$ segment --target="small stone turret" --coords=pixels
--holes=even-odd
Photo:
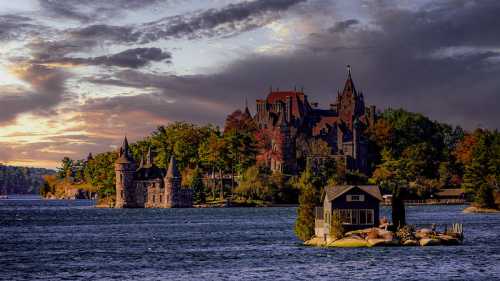
[[[174,156],[171,156],[170,161],[164,182],[165,184],[165,207],[168,208],[182,207],[182,204],[180,204],[181,196],[181,185],[182,177],[177,167],[177,164]]]
[[[135,198],[135,193],[133,188],[134,174],[136,170],[136,165],[134,160],[129,149],[128,141],[126,137],[125,137],[122,145],[119,151],[118,158],[115,163],[116,185],[116,191],[115,208],[119,208],[134,207]]]

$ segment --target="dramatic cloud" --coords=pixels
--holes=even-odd
[[[96,21],[120,14],[122,12],[133,9],[140,9],[161,2],[160,0],[108,0],[104,1],[100,0],[39,0],[41,8],[51,16],[70,19],[85,22]]]
[[[22,80],[31,86],[28,90],[21,87],[4,86],[0,88],[0,103],[1,107],[0,114],[0,123],[11,120],[21,113],[28,112],[32,112],[38,114],[46,114],[64,99],[65,91],[65,81],[69,78],[69,74],[61,70],[38,65],[20,65],[14,67],[13,72]]]
[[[136,42],[139,38],[140,34],[138,32],[134,32],[132,27],[126,26],[115,26],[103,24],[97,24],[88,26],[78,29],[72,29],[68,31],[68,36],[74,40],[101,40],[110,41],[118,43],[123,43]]]
[[[96,78],[92,82],[131,87],[156,87],[164,95],[171,98],[181,97],[210,100],[223,106],[241,106],[244,95],[251,99],[264,97],[269,84],[289,89],[295,86],[305,86],[310,98],[327,105],[335,99],[337,89],[342,88],[345,77],[345,64],[352,64],[356,85],[363,91],[368,102],[383,107],[403,107],[409,110],[421,112],[439,120],[471,128],[480,125],[492,128],[499,128],[500,113],[497,109],[500,105],[497,77],[500,77],[499,43],[496,26],[500,26],[500,3],[493,1],[484,1],[471,5],[459,5],[454,2],[428,6],[423,9],[414,11],[394,8],[374,9],[373,20],[370,25],[363,25],[352,19],[335,25],[333,29],[339,31],[355,24],[358,28],[345,32],[334,32],[330,29],[312,34],[305,44],[290,54],[248,56],[232,63],[215,74],[186,76],[141,74],[136,72],[121,72],[115,76],[102,79]],[[454,47],[471,46],[468,52],[454,52]],[[436,52],[443,53],[443,48],[447,56],[437,56]]]
[[[137,68],[142,67],[154,61],[158,62],[161,61],[167,61],[169,64],[171,57],[171,53],[163,51],[159,48],[133,48],[135,49],[130,49],[108,56],[102,56],[91,58],[73,58],[69,57],[55,58],[49,58],[45,59],[41,58],[31,62],[38,64],[57,64],[66,65],[64,64],[73,65],[95,65],[116,66],[130,68]]]
[[[246,97],[249,101],[267,96],[270,87],[283,89],[304,88],[310,99],[326,107],[335,100],[337,90],[342,88],[346,75],[345,64],[351,64],[356,87],[364,92],[367,103],[376,105],[380,108],[399,107],[422,113],[440,121],[460,125],[470,129],[476,127],[500,128],[500,92],[498,80],[500,76],[500,38],[498,34],[500,3],[492,0],[474,1],[368,1],[278,0],[232,1],[212,1],[200,3],[196,1],[114,0],[40,0],[40,10],[0,15],[0,40],[5,43],[0,55],[0,161],[13,158],[27,162],[32,159],[56,162],[61,156],[84,157],[89,151],[98,152],[112,149],[124,133],[136,139],[146,135],[158,125],[171,121],[184,120],[193,122],[222,124],[227,113],[243,106]],[[48,123],[63,126],[56,129],[39,124],[53,116]],[[32,141],[15,133],[31,134]],[[41,131],[33,134],[35,126]],[[66,67],[76,65],[93,67]],[[170,63],[175,55],[175,64]]]
[[[343,32],[347,30],[350,27],[359,23],[359,21],[355,19],[351,19],[347,20],[338,22],[332,27],[328,30],[333,33],[338,32]]]
[[[279,12],[287,10],[292,6],[306,0],[257,0],[255,1],[247,1],[235,4],[231,4],[221,9],[211,9],[192,15],[181,15],[162,19],[145,25],[142,29],[144,34],[143,42],[149,42],[161,39],[186,37],[191,38],[210,37],[223,35],[224,36],[229,36],[260,27],[271,22],[279,17]]]
[[[6,15],[0,15],[0,41],[4,41],[19,40],[25,39],[27,35],[33,36],[37,36],[41,34],[46,28],[40,26],[29,17],[22,16],[16,15],[8,14]]]

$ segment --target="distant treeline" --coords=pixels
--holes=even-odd
[[[329,160],[313,168],[310,175],[315,187],[315,198],[319,199],[325,184],[379,184],[387,194],[396,186],[408,187],[410,198],[425,200],[443,188],[463,188],[469,198],[483,205],[494,205],[494,195],[500,191],[500,132],[478,129],[468,132],[459,127],[433,121],[421,114],[408,112],[401,109],[388,109],[377,114],[376,122],[365,134],[369,147],[369,162],[371,166],[371,173],[367,175],[345,170],[345,164]],[[133,155],[138,164],[149,147],[153,151],[155,164],[165,169],[170,155],[175,155],[183,175],[183,185],[194,189],[196,203],[228,197],[245,202],[261,202],[292,203],[297,201],[305,183],[300,181],[300,175],[283,175],[258,165],[256,156],[263,145],[268,145],[249,115],[238,110],[228,116],[223,130],[211,125],[203,126],[180,122],[158,127],[152,134],[130,145]],[[87,160],[63,159],[57,178],[96,188],[100,196],[114,196],[114,163],[116,151],[98,154]],[[312,138],[297,138],[296,159],[308,159],[309,155],[324,157],[330,155],[331,150],[323,140]],[[215,174],[217,178],[211,182],[200,180]],[[227,181],[218,181],[223,175]],[[227,178],[234,179],[228,184]]]
[[[56,172],[53,170],[41,168],[21,167],[4,165],[0,163],[0,195],[11,194],[38,194],[40,186],[42,186],[43,182],[43,176],[53,174]]]

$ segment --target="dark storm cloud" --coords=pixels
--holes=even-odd
[[[39,25],[30,18],[28,17],[17,15],[5,14],[7,15],[0,15],[0,41],[22,40],[28,35],[33,36],[40,35],[46,28]]]
[[[92,25],[79,29],[68,30],[69,39],[70,37],[74,40],[100,40],[113,41],[117,43],[123,43],[136,42],[139,38],[140,34],[138,32],[134,32],[132,27],[126,26],[115,26],[103,24],[95,24],[97,25]]]
[[[0,88],[0,103],[2,110],[0,110],[0,123],[12,120],[20,113],[28,112],[32,112],[36,114],[49,114],[53,108],[64,100],[65,94],[65,81],[70,77],[67,73],[61,70],[38,65],[23,66],[16,70],[18,77],[27,83],[31,86],[31,90]]]
[[[350,20],[341,21],[337,22],[334,26],[329,29],[329,31],[333,33],[338,32],[343,32],[347,30],[350,27],[359,23],[359,21],[355,19],[348,19]]]
[[[496,36],[500,22],[500,1],[460,2],[451,1],[432,5],[416,11],[393,8],[374,9],[372,25],[357,24],[357,28],[346,32],[318,32],[310,36],[305,45],[290,54],[274,55],[253,55],[234,62],[216,74],[188,76],[156,75],[127,71],[121,72],[114,76],[89,79],[94,83],[98,83],[137,87],[153,87],[158,89],[158,94],[168,98],[198,99],[210,101],[222,107],[241,107],[244,96],[252,99],[265,97],[269,85],[290,89],[296,85],[304,87],[311,100],[327,104],[334,101],[337,89],[342,89],[345,77],[345,64],[352,64],[356,86],[364,92],[368,103],[383,107],[401,107],[426,114],[435,119],[471,128],[480,125],[492,128],[500,128],[500,105],[498,79],[500,75],[500,37]],[[221,112],[219,119],[208,115],[198,120],[223,120],[225,112]],[[116,99],[118,104],[125,100]],[[468,51],[462,51],[465,46]],[[133,107],[135,103],[127,105]]]
[[[140,30],[144,34],[143,42],[149,42],[169,38],[179,38],[181,37],[194,38],[220,36],[231,36],[249,30],[260,27],[274,20],[279,17],[279,12],[284,11],[297,4],[307,0],[258,0],[254,1],[247,1],[235,4],[231,4],[219,9],[210,9],[191,15],[180,15],[166,18],[144,25]]]
[[[172,57],[170,52],[166,52],[159,48],[133,48],[112,55],[100,56],[92,58],[74,58],[70,57],[52,58],[45,59],[41,58],[30,61],[36,64],[59,64],[82,65],[95,65],[116,66],[128,68],[137,68],[145,66],[152,62],[166,61],[169,64]]]
[[[100,0],[39,0],[40,5],[43,10],[51,16],[75,20],[82,22],[90,22],[108,18],[119,14],[124,11],[144,8],[165,1],[157,0],[108,0],[104,1]]]

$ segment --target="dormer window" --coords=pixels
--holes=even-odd
[[[347,195],[346,201],[349,202],[364,202],[365,200],[364,195]]]

